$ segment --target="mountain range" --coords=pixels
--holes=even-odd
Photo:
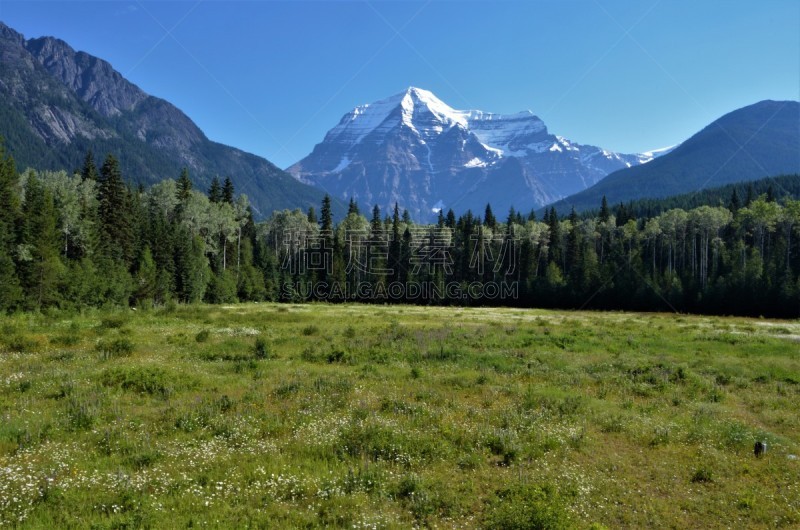
[[[353,108],[307,156],[284,171],[263,158],[210,140],[191,119],[169,102],[147,94],[100,58],[75,50],[56,37],[27,39],[0,21],[0,134],[20,169],[75,169],[81,167],[86,151],[93,150],[99,164],[107,152],[116,155],[129,182],[145,185],[177,176],[185,166],[198,189],[206,190],[212,178],[230,176],[238,192],[249,195],[257,218],[267,217],[273,210],[318,207],[326,191],[333,197],[333,212],[339,218],[344,210],[344,201],[353,198],[363,206],[379,205],[385,213],[398,204],[420,222],[431,221],[442,210],[482,212],[488,202],[500,214],[512,206],[522,212],[553,204],[560,213],[597,208],[604,195],[611,204],[648,197],[663,197],[726,184],[784,174],[800,174],[800,103],[796,101],[764,101],[728,113],[676,147],[637,154],[623,154],[590,145],[582,145],[550,132],[544,122],[530,111],[507,115],[454,109],[428,91],[412,87],[392,97]]]
[[[197,188],[205,191],[213,177],[230,177],[238,192],[247,194],[259,218],[277,209],[318,206],[324,194],[320,190],[300,182],[265,159],[209,140],[193,121],[171,103],[148,94],[126,79],[107,62],[84,52],[75,51],[65,41],[50,37],[27,39],[0,21],[0,133],[19,168],[34,167],[38,169],[73,169],[81,167],[86,151],[92,150],[101,162],[106,153],[114,153],[129,181],[146,185],[168,178],[177,178],[182,168],[187,167]],[[337,201],[333,207],[341,211],[342,205]]]
[[[559,213],[566,214],[574,207],[577,211],[599,208],[604,195],[611,205],[643,198],[660,198],[738,182],[755,180],[778,175],[800,174],[800,102],[766,100],[731,112],[716,120],[670,152],[648,164],[614,172],[593,186],[554,204]]]
[[[474,110],[466,111],[455,110],[428,91],[413,87],[387,99],[357,107],[345,115],[308,156],[286,170],[301,181],[321,188],[341,199],[354,198],[359,202],[391,209],[396,202],[418,220],[426,221],[443,209],[482,211],[487,202],[501,208],[511,206],[526,211],[549,203],[592,186],[614,170],[646,164],[660,153],[622,154],[589,145],[581,145],[550,133],[542,120],[530,111],[509,115],[503,115]]]

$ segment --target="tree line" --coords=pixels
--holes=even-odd
[[[604,199],[596,215],[559,217],[553,208],[540,218],[533,212],[523,215],[512,208],[504,220],[497,218],[489,204],[481,215],[440,211],[437,224],[419,225],[397,207],[386,213],[376,206],[365,216],[352,199],[346,217],[334,224],[329,196],[318,211],[275,211],[267,222],[255,223],[246,195],[236,195],[231,179],[214,179],[207,193],[194,189],[187,171],[146,189],[127,185],[116,159],[110,154],[98,168],[90,151],[80,172],[16,170],[13,159],[0,151],[0,311],[121,305],[149,307],[170,303],[261,301],[339,301],[514,305],[528,307],[646,310],[800,317],[800,200],[766,194],[741,198],[734,188],[727,205],[672,209],[645,216],[639,208],[610,207]],[[470,296],[498,285],[506,286],[491,296]],[[413,284],[433,287],[422,292],[401,288]]]

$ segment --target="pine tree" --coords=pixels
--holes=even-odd
[[[316,212],[313,206],[309,206],[309,208],[307,214],[307,219],[309,223],[313,225],[317,225],[319,221],[318,220]]]
[[[485,209],[484,224],[491,229],[494,230],[496,226],[497,222],[496,218],[492,211],[491,205],[488,202]]]
[[[351,196],[348,208],[348,215],[352,214],[359,215],[360,215],[359,207],[358,206],[354,199]]]
[[[454,213],[452,209],[449,209],[446,218],[445,224],[448,228],[455,229],[456,227],[456,218]]]
[[[392,276],[391,280],[397,282],[401,281],[401,242],[399,206],[396,201],[392,218],[392,224],[391,239],[389,242],[388,268],[392,270]]]
[[[180,202],[184,202],[188,200],[193,186],[189,176],[188,169],[184,167],[181,172],[181,173],[177,182],[177,197]]]
[[[98,173],[94,159],[93,153],[90,149],[86,155],[81,173],[82,180],[98,180]]]
[[[747,192],[744,204],[745,207],[749,207],[756,197],[754,187],[752,183],[750,183],[747,188]]]
[[[373,206],[372,214],[372,218],[370,223],[372,231],[378,233],[382,231],[383,226],[381,218],[381,213],[380,208],[377,204]]]
[[[60,242],[57,231],[57,214],[51,193],[42,184],[35,173],[30,171],[25,188],[25,200],[22,211],[22,238],[21,247],[24,254],[20,268],[22,284],[30,308],[39,308],[57,303],[59,298],[58,291],[58,282],[63,271],[63,265],[60,260]]]
[[[321,225],[320,227],[323,232],[332,232],[333,228],[332,209],[331,202],[331,198],[327,193],[323,199],[322,203],[321,212]]]
[[[16,307],[22,297],[22,291],[20,287],[15,264],[13,258],[14,236],[19,210],[19,198],[17,194],[17,176],[14,159],[6,155],[0,138],[0,314]]]
[[[132,261],[135,245],[134,222],[134,213],[132,209],[128,190],[122,178],[118,162],[114,156],[109,153],[101,169],[101,177],[98,192],[98,211],[101,249],[105,256],[111,259],[128,263]]]
[[[607,199],[605,195],[603,195],[599,215],[599,221],[602,223],[607,223],[610,218],[610,212]]]
[[[208,192],[208,197],[210,202],[214,203],[218,203],[222,201],[222,191],[220,183],[218,178],[214,177],[211,182]]]
[[[580,223],[576,212],[573,206],[569,217],[570,225],[570,230],[567,239],[567,259],[566,268],[572,280],[577,282],[580,277],[580,254],[581,248]]]
[[[235,191],[234,185],[230,177],[226,177],[223,184],[222,193],[222,201],[232,205],[234,201]]]
[[[737,213],[741,206],[737,191],[734,186],[732,193],[729,203],[728,208],[734,215]]]
[[[330,195],[326,194],[323,198],[321,209],[321,223],[320,227],[323,240],[323,262],[326,267],[326,271],[320,271],[319,275],[328,283],[329,287],[334,280],[332,273],[335,273],[332,269],[333,265],[334,235],[334,225],[332,215],[332,203]]]
[[[152,307],[157,290],[158,271],[151,252],[149,246],[146,246],[139,260],[137,270],[135,277],[136,285],[136,290],[134,294],[137,304],[146,307]]]
[[[514,207],[512,205],[510,208],[508,217],[506,223],[507,227],[507,231],[509,230],[512,225],[518,221],[518,216],[516,211]],[[520,224],[522,223],[517,223]]]
[[[549,257],[550,261],[561,264],[564,255],[561,243],[561,231],[560,224],[555,207],[552,207],[547,218],[547,223],[549,227],[550,236]]]

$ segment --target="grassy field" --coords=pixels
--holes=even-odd
[[[0,525],[45,528],[231,527],[464,528],[745,528],[798,528],[800,519],[800,322],[647,314],[345,305],[241,305],[181,307],[149,312],[89,312],[82,314],[22,315],[0,318]],[[767,440],[769,453],[757,460],[752,453],[755,440]]]

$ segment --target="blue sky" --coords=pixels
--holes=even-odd
[[[726,112],[765,99],[800,99],[800,3],[793,1],[681,0],[444,1],[181,1],[177,2],[131,1],[44,2],[0,0],[0,19],[29,38],[47,35],[60,37],[75,48],[102,57],[148,93],[167,99],[189,115],[212,139],[261,155],[284,168],[306,155],[351,107],[395,94],[412,85],[431,90],[454,108],[509,113],[529,109],[541,117],[553,133],[620,152],[637,152],[678,143]]]

